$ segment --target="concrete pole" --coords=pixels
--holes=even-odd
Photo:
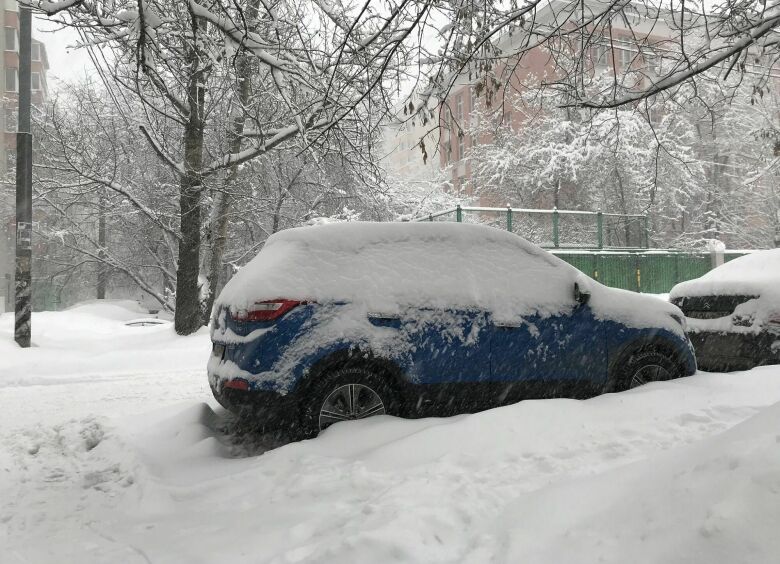
[[[19,5],[20,36],[19,55],[19,74],[17,152],[16,185],[16,253],[15,276],[15,340],[19,346],[26,348],[30,346],[31,338],[32,246],[32,157],[31,108],[31,25],[32,15],[30,7]]]

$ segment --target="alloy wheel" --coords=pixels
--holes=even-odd
[[[629,389],[632,389],[654,381],[659,381],[671,379],[671,375],[669,371],[662,366],[655,364],[647,364],[638,369],[633,375],[629,384]]]
[[[336,422],[361,419],[376,415],[381,415],[386,413],[385,405],[380,396],[374,389],[362,384],[346,384],[337,388],[330,393],[322,404],[319,415],[319,427],[321,431]]]

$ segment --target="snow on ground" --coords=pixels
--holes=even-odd
[[[0,317],[0,562],[114,563],[365,562],[778,562],[780,550],[780,366],[730,374],[704,374],[583,401],[563,400],[530,401],[469,416],[411,421],[384,417],[336,425],[316,439],[266,451],[221,433],[227,418],[214,404],[206,386],[204,368],[209,346],[207,335],[178,338],[169,326],[126,327],[123,322],[143,315],[116,304],[33,315],[36,348],[22,352],[10,343],[12,315]]]
[[[12,424],[27,424],[82,416],[86,414],[115,415],[143,413],[153,407],[173,404],[179,401],[202,401],[211,396],[203,374],[209,354],[210,342],[206,328],[193,337],[183,338],[176,335],[170,322],[154,326],[127,326],[126,322],[151,317],[133,301],[112,301],[105,303],[85,303],[63,312],[34,313],[32,347],[26,350],[18,348],[13,341],[13,313],[0,314],[0,430]]]

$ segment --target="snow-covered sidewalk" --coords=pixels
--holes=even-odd
[[[21,352],[10,342],[12,315],[0,315],[0,562],[153,562],[157,563],[236,562],[553,562],[778,562],[780,550],[780,366],[732,374],[703,374],[584,401],[562,400],[530,401],[469,416],[411,421],[383,417],[336,425],[314,440],[291,444],[254,456],[246,456],[218,431],[225,417],[211,399],[204,374],[209,345],[207,334],[178,338],[169,326],[129,327],[123,323],[139,313],[102,305],[34,316],[37,348]]]

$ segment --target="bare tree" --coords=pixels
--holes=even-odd
[[[236,168],[271,151],[296,147],[299,152],[312,151],[313,158],[337,148],[345,157],[371,165],[370,140],[391,104],[389,92],[403,79],[419,81],[421,101],[411,112],[425,121],[431,119],[431,99],[445,103],[449,91],[463,75],[481,84],[486,100],[521,86],[523,74],[516,71],[541,50],[555,62],[555,72],[539,78],[541,86],[561,91],[564,106],[610,108],[675,94],[682,86],[708,72],[724,79],[736,75],[750,79],[758,90],[765,88],[776,60],[779,4],[730,0],[708,9],[685,2],[663,5],[625,0],[531,0],[523,2],[406,0],[352,4],[296,0],[28,0],[33,7],[78,29],[92,52],[119,108],[127,106],[122,97],[133,97],[141,102],[141,111],[127,117],[137,125],[157,157],[178,182],[179,230],[175,301],[177,331],[186,334],[197,330],[217,286],[231,197]],[[624,63],[611,82],[594,82],[590,62],[593,47],[608,49],[614,60],[619,50]],[[203,214],[205,182],[216,177],[209,200],[214,206]],[[617,21],[627,33],[612,33]],[[205,223],[206,247],[200,243]]]
[[[229,188],[218,193],[207,231],[207,261],[201,262],[202,203],[205,179],[222,174],[222,185],[229,185],[240,165],[269,152],[296,143],[300,151],[327,152],[336,144],[344,157],[371,163],[366,144],[375,132],[384,101],[379,85],[388,79],[401,53],[402,38],[413,30],[404,25],[428,11],[406,10],[404,16],[381,22],[376,14],[361,25],[345,28],[346,16],[324,6],[280,3],[265,4],[261,12],[259,0],[244,2],[158,2],[42,2],[35,5],[53,15],[66,13],[66,22],[80,30],[96,56],[106,58],[100,69],[119,107],[128,106],[121,98],[129,96],[141,101],[141,112],[127,117],[136,123],[159,159],[166,164],[179,183],[180,224],[176,284],[176,328],[181,333],[190,333],[202,324],[201,297],[212,300],[217,274],[209,274],[220,261],[226,212],[229,207]],[[201,266],[205,266],[208,292],[201,292]],[[228,125],[222,117],[225,107],[233,107]],[[167,135],[171,128],[179,129],[178,141]],[[217,129],[226,127],[229,133],[225,139]]]

